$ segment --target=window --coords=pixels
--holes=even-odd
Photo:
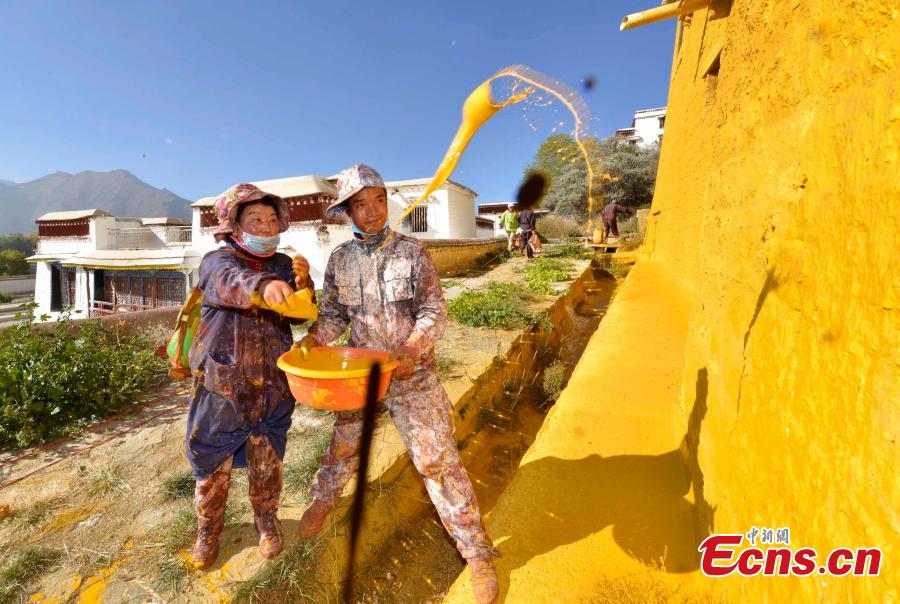
[[[413,211],[405,218],[406,225],[411,232],[416,233],[425,233],[428,231],[427,216],[427,206],[423,205],[419,205],[413,209]]]

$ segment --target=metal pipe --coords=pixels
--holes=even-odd
[[[662,6],[631,14],[624,17],[620,25],[620,31],[621,31],[683,15],[690,13],[708,4],[708,0],[681,0],[662,5]]]

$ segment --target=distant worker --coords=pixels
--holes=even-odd
[[[617,221],[617,216],[620,214],[634,215],[634,210],[613,202],[611,202],[604,207],[601,213],[603,224],[603,230],[600,243],[607,243],[607,237],[611,234],[615,237],[619,237]]]
[[[535,233],[537,215],[531,209],[526,209],[519,213],[518,226],[521,231],[521,238],[519,251],[525,253],[529,259],[533,257],[533,249],[530,243],[532,237]]]
[[[508,246],[507,251],[512,251],[515,237],[518,226],[519,213],[513,210],[515,209],[515,203],[507,203],[507,209],[499,216],[499,223],[503,228],[507,236],[508,242]]]

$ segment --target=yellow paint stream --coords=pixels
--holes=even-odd
[[[533,94],[535,89],[539,89],[557,98],[572,115],[575,121],[574,139],[586,164],[588,173],[588,225],[590,229],[592,209],[593,169],[586,149],[581,139],[586,135],[589,114],[586,104],[580,96],[567,86],[523,65],[513,65],[502,69],[478,86],[467,98],[463,105],[461,123],[443,159],[422,195],[403,212],[394,223],[396,227],[425,199],[446,182],[454,170],[460,158],[474,135],[492,116],[505,107],[525,100]],[[492,96],[491,83],[497,80],[506,77],[515,79],[516,84],[510,97],[504,101],[498,103]],[[520,84],[528,85],[522,92],[515,92]]]

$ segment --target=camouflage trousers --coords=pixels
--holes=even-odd
[[[246,446],[249,487],[249,497],[255,516],[261,517],[269,513],[277,512],[282,485],[283,464],[265,434],[249,436]],[[217,536],[224,524],[224,516],[230,482],[233,459],[229,457],[215,472],[206,478],[196,481],[195,494],[195,506],[201,531],[212,532]]]
[[[423,479],[428,493],[446,530],[455,541],[457,549],[464,558],[499,556],[486,534],[474,490],[461,460],[454,436],[454,423],[451,406],[442,386],[433,390],[389,398],[384,403],[402,439],[415,467]],[[338,412],[329,448],[323,457],[309,493],[316,499],[331,503],[340,497],[346,484],[358,468],[360,441],[363,420],[361,411]]]

